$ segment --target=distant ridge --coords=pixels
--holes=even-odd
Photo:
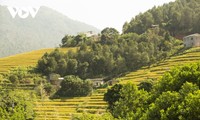
[[[80,32],[93,31],[98,33],[99,31],[98,29],[90,25],[88,25],[84,23],[73,20],[62,14],[52,9],[45,7],[41,7],[37,14],[35,18],[29,17],[25,19],[22,19],[17,16],[13,19],[8,10],[5,6],[0,6],[0,57],[3,57],[15,54],[29,51],[44,48],[49,48],[58,46],[60,43],[65,34],[76,34]]]

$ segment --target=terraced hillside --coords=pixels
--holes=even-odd
[[[143,67],[142,69],[132,72],[128,73],[123,77],[117,79],[120,80],[123,85],[123,83],[132,82],[137,84],[139,83],[143,80],[148,79],[159,79],[164,73],[166,71],[170,70],[170,68],[171,68],[178,65],[182,65],[187,63],[191,63],[200,61],[200,47],[196,47],[198,48],[192,48],[185,51],[164,61],[162,61],[157,64],[153,65],[149,68],[150,67]]]
[[[64,98],[60,99],[55,99],[49,100],[51,99],[39,100],[39,99],[35,102],[35,106],[34,110],[36,114],[36,120],[70,120],[73,116],[77,116],[85,112],[87,113],[96,114],[100,114],[105,112],[106,111],[107,103],[103,100],[103,96],[107,89],[98,89],[92,92],[94,93],[90,96],[84,97]],[[143,67],[142,69],[132,72],[129,73],[123,77],[119,78],[117,79],[119,79],[121,83],[133,82],[137,84],[143,80],[148,79],[158,79],[162,76],[164,72],[170,70],[173,66],[178,65],[195,62],[198,62],[200,59],[200,48],[193,48],[183,52],[164,61],[162,61],[157,64],[152,65],[149,69],[149,67]],[[15,67],[17,62],[17,64],[22,66],[31,65],[35,65],[37,61],[45,52],[49,52],[53,50],[53,49],[45,49],[43,50],[35,51],[28,53],[20,54],[18,55],[0,59],[0,65],[5,67],[6,69],[6,64],[9,66],[6,70],[10,67]],[[65,51],[70,50],[68,49],[62,49],[62,51]],[[69,48],[73,50],[76,48]],[[27,61],[25,60],[23,61],[22,59],[27,59]],[[5,62],[7,58],[8,62]],[[12,60],[9,59],[14,59],[12,63]]]
[[[38,99],[35,103],[35,107],[34,109],[36,113],[36,120],[56,120],[56,119],[60,120],[64,120],[71,119],[75,114],[75,116],[83,113],[84,112],[94,114],[100,114],[106,111],[107,105],[107,104],[103,99],[104,93],[108,90],[106,89],[98,89],[94,91],[93,92],[91,96],[83,97],[65,98],[61,99],[57,99],[49,100],[51,99],[45,100],[40,100]],[[12,56],[4,58],[0,58],[0,74],[2,73],[6,73],[9,69],[20,66],[35,66],[39,58],[40,59],[44,53],[53,51],[55,49],[41,49],[43,50],[38,50]],[[6,89],[21,89],[28,90],[32,91],[34,89],[35,85],[31,85],[21,84],[16,86],[11,84],[6,84]],[[78,49],[76,48],[63,48],[59,50],[65,52],[66,52],[70,50],[76,51]],[[3,85],[5,84],[0,84]]]
[[[35,107],[34,109],[36,113],[36,120],[69,120],[74,116],[76,116],[83,113],[84,112],[94,114],[100,114],[106,111],[107,104],[104,100],[103,102],[103,96],[107,89],[96,89],[91,96],[83,97],[66,98],[60,99],[46,100],[42,100],[44,101],[39,100],[36,102],[35,103]]]
[[[9,69],[19,66],[35,66],[37,62],[42,56],[44,53],[48,52],[48,53],[54,50],[54,48],[48,48],[50,49],[45,49],[37,50],[25,53],[15,55],[3,58],[0,58],[0,74],[2,73],[6,73]],[[67,52],[65,51],[72,50],[76,50],[76,48],[61,48],[60,51]]]

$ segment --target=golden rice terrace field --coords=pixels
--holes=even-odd
[[[72,119],[73,116],[77,116],[83,113],[97,114],[95,115],[101,114],[105,112],[107,107],[107,103],[104,101],[103,100],[104,93],[108,90],[106,89],[96,89],[91,96],[83,97],[65,98],[61,99],[45,100],[37,100],[39,101],[35,102],[35,106],[34,110],[36,114],[36,116],[35,120],[68,120]]]
[[[98,89],[94,91],[93,92],[91,96],[83,97],[66,98],[58,99],[51,99],[53,100],[48,99],[42,100],[38,99],[34,104],[35,104],[34,110],[36,114],[36,116],[35,120],[68,120],[72,119],[73,116],[77,116],[85,112],[85,113],[89,113],[98,115],[103,113],[106,111],[107,105],[107,104],[103,99],[104,94],[107,90],[107,88],[103,88],[105,89]],[[169,70],[173,67],[179,65],[196,62],[200,61],[200,47],[198,48],[193,48],[185,51],[177,55],[165,60],[153,65],[149,68],[150,67],[143,67],[143,68],[136,71],[131,72],[122,77],[118,78],[122,84],[129,82],[132,82],[137,84],[143,80],[148,79],[159,79],[164,73],[164,72]],[[13,68],[19,66],[35,66],[39,58],[46,52],[50,52],[54,49],[41,49],[43,50],[39,50],[8,57],[0,59],[0,73],[3,73],[7,71],[11,68]],[[67,49],[61,49],[61,51],[65,52],[69,50],[76,50],[76,48],[69,48]],[[22,84],[19,88],[23,88]]]
[[[143,68],[133,72],[131,72],[122,77],[118,78],[122,84],[129,82],[132,82],[136,84],[140,83],[143,80],[149,79],[153,79],[155,80],[160,78],[164,73],[165,72],[171,69],[172,67],[185,64],[188,63],[192,63],[200,61],[200,47],[196,47],[198,48],[192,48],[185,51],[177,55],[165,60],[166,61],[162,61],[157,64],[152,65],[149,69],[149,67],[143,67]]]
[[[66,98],[58,99],[51,99],[53,100],[48,99],[42,100],[38,99],[34,104],[34,110],[36,114],[36,120],[70,120],[73,116],[77,116],[85,112],[87,113],[96,114],[100,114],[105,112],[107,107],[107,103],[103,100],[104,93],[108,90],[106,88],[104,89],[100,89],[94,90],[91,96],[83,97]],[[36,65],[38,60],[42,57],[44,53],[48,53],[54,50],[55,49],[41,49],[43,50],[38,50],[20,54],[15,55],[3,58],[0,58],[0,74],[8,72],[11,69],[20,66],[20,67],[25,66],[23,67],[30,66],[34,66]],[[19,85],[14,88],[16,89],[33,90],[35,86],[33,85],[23,85]],[[70,50],[75,51],[78,49],[76,48],[63,48],[59,51],[66,52]],[[8,85],[8,83],[6,89],[12,89],[13,85],[12,84]]]
[[[49,49],[45,49],[37,50],[33,51],[24,53],[11,56],[3,58],[0,58],[0,74],[3,73],[5,73],[9,71],[9,69],[10,69],[20,66],[20,67],[24,66],[25,67],[30,66],[34,66],[36,65],[38,60],[43,56],[43,54],[47,52],[48,53],[52,52],[55,49],[53,48],[47,48]],[[59,50],[63,52],[66,52],[70,50],[75,50],[78,48],[60,48]]]
[[[43,119],[52,120],[62,120],[70,119],[75,115],[79,115],[85,112],[87,113],[96,114],[100,114],[106,111],[106,107],[107,105],[105,101],[103,101],[103,95],[106,91],[106,89],[98,89],[97,91],[92,94],[92,96],[84,97],[70,98],[60,99],[56,99],[48,101],[39,101],[35,103],[36,120],[45,120]],[[187,50],[177,55],[153,65],[149,68],[147,67],[143,67],[142,69],[132,72],[129,73],[123,77],[117,79],[120,79],[122,84],[129,82],[133,82],[137,84],[143,80],[148,79],[159,79],[164,73],[165,72],[169,70],[173,67],[177,65],[180,65],[188,63],[198,62],[200,59],[200,48],[194,48]]]

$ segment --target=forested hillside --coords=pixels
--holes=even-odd
[[[166,30],[170,32],[172,36],[181,37],[179,36],[187,35],[193,33],[199,33],[200,31],[200,1],[198,0],[177,0],[174,2],[172,2],[168,4],[164,4],[163,6],[155,7],[151,9],[144,13],[142,13],[133,18],[130,22],[126,22],[123,27],[123,33],[127,33],[134,32],[140,34],[141,34],[154,25],[154,27],[157,26]]]
[[[86,78],[105,77],[117,76],[125,72],[132,71],[140,68],[143,66],[149,66],[154,63],[161,60],[165,59],[171,55],[175,54],[181,47],[181,41],[174,38],[170,36],[168,32],[162,29],[157,28],[148,30],[147,32],[140,35],[134,33],[124,34],[120,35],[116,29],[112,28],[106,28],[101,31],[101,35],[97,38],[96,42],[87,42],[92,40],[89,36],[89,38],[83,35],[71,36],[72,37],[67,36],[63,38],[61,47],[69,44],[72,39],[76,44],[71,46],[80,46],[79,50],[75,52],[69,52],[65,54],[56,50],[48,54],[44,54],[42,58],[38,62],[37,68],[39,72],[45,75],[48,75],[52,73],[56,73],[62,76],[71,75],[76,75],[84,79]]]
[[[0,52],[0,57],[6,56],[29,51],[44,48],[50,48],[58,46],[62,37],[66,34],[76,35],[79,32],[93,31],[98,32],[98,31],[99,30],[92,26],[76,21],[73,20],[56,11],[46,7],[41,7],[35,18],[29,17],[25,19],[19,18],[17,15],[15,19],[13,19],[9,12],[7,8],[3,6],[0,6],[0,48],[1,54]]]

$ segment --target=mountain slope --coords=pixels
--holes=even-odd
[[[34,51],[23,53],[7,57],[3,58],[0,58],[0,74],[3,73],[9,72],[8,71],[9,69],[17,67],[36,66],[34,65],[36,65],[38,60],[47,52],[48,53],[52,52],[55,49],[53,48],[49,48],[45,49],[35,50]],[[70,50],[74,51],[78,48],[73,47],[75,48],[60,48],[59,50],[63,52],[66,52]]]
[[[198,0],[176,0],[175,2],[171,2],[168,4],[164,4],[163,6],[155,7],[143,13],[138,15],[132,19],[129,23],[125,23],[123,27],[123,31],[124,33],[135,32],[141,34],[147,30],[147,29],[158,26],[168,31],[174,36],[178,38],[182,39],[183,36],[186,35],[193,33],[199,33],[200,31],[200,16],[199,18],[200,12],[200,1]]]
[[[148,79],[159,80],[159,79],[165,72],[169,70],[173,67],[179,65],[183,65],[189,63],[199,62],[200,60],[200,47],[196,47],[198,48],[192,48],[187,50],[182,53],[179,53],[179,55],[173,56],[170,58],[164,61],[162,61],[157,64],[153,65],[149,68],[148,67],[144,67],[136,71],[128,73],[128,74],[120,78],[117,79],[121,81],[121,83],[123,83],[132,82],[137,84],[144,80]]]
[[[45,7],[41,7],[38,12],[35,18],[33,18],[29,16],[28,18],[24,19],[19,18],[18,15],[13,19],[10,14],[8,10],[5,6],[0,6],[0,57],[6,56],[18,53],[44,48],[49,48],[58,46],[65,34],[76,34],[79,32],[85,32],[90,30],[92,31],[99,32],[99,30],[92,26],[76,21],[73,20],[49,8]]]

